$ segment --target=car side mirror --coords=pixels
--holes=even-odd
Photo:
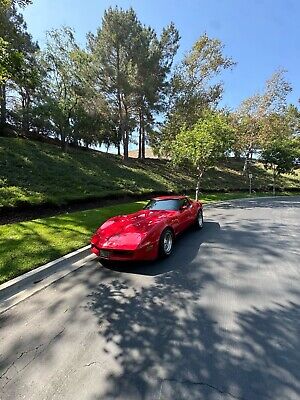
[[[184,206],[180,207],[180,211],[183,211],[187,209],[189,207],[186,205],[182,205]]]

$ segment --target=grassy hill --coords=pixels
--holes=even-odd
[[[68,154],[63,154],[58,146],[15,138],[0,138],[0,208],[23,206],[29,204],[65,204],[72,201],[136,194],[144,194],[154,192],[165,192],[172,191],[181,192],[192,190],[195,185],[195,175],[194,171],[173,168],[167,160],[148,159],[144,162],[132,158],[126,165],[118,156],[80,149],[71,149]],[[230,160],[224,162],[214,169],[208,172],[203,181],[202,191],[214,190],[235,191],[242,190],[248,188],[248,183],[242,172],[242,162]],[[258,163],[253,169],[253,186],[258,190],[266,190],[271,183],[270,174]],[[280,183],[283,189],[300,188],[300,174],[298,169],[298,174],[283,176]]]

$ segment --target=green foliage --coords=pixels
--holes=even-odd
[[[224,55],[224,47],[219,39],[210,38],[204,33],[195,43],[190,51],[176,68],[172,78],[172,83],[170,97],[170,105],[165,123],[162,129],[162,141],[166,141],[167,138],[173,139],[183,126],[190,128],[196,123],[206,109],[215,107],[221,98],[223,90],[223,85],[217,79],[221,72],[226,69],[232,68],[235,64],[231,58]]]
[[[275,139],[282,137],[288,137],[291,133],[290,127],[286,116],[287,96],[291,90],[291,85],[285,80],[285,70],[278,70],[266,82],[264,91],[254,95],[244,100],[233,116],[234,123],[236,128],[235,150],[241,154],[245,154],[247,158],[257,150],[262,148]]]
[[[173,141],[170,148],[170,154],[175,164],[188,163],[192,164],[193,166],[203,172],[215,164],[217,160],[223,157],[228,150],[229,152],[232,142],[232,129],[227,120],[226,116],[218,112],[206,111],[201,119],[190,129],[183,128]]]
[[[168,160],[147,159],[143,162],[132,159],[125,166],[121,161],[120,157],[96,152],[72,149],[66,154],[61,152],[60,147],[44,143],[40,143],[22,139],[0,138],[0,207],[14,207],[27,205],[52,204],[65,204],[69,202],[111,196],[121,197],[127,194],[143,194],[155,191],[160,192],[173,191],[181,194],[193,189],[194,183],[197,178],[197,172],[194,168],[182,166],[175,168]],[[202,181],[202,190],[240,190],[248,188],[248,181],[242,173],[243,161],[221,160],[204,174]],[[267,190],[272,178],[268,170],[264,169],[260,164],[255,164],[252,169],[253,175],[253,188],[260,190]],[[278,183],[283,188],[300,188],[300,170],[297,170],[298,174],[278,177]]]
[[[123,10],[116,7],[105,11],[101,26],[98,30],[96,35],[89,34],[89,45],[93,61],[94,81],[103,93],[109,104],[113,112],[118,115],[117,127],[118,133],[118,140],[119,144],[123,142],[125,157],[126,159],[128,155],[129,134],[135,127],[134,121],[131,117],[129,110],[131,103],[131,95],[133,91],[133,76],[136,67],[135,60],[139,43],[139,37],[142,31],[142,27],[133,9]]]
[[[299,157],[299,141],[294,139],[275,139],[267,144],[267,145],[263,150],[261,154],[261,158],[264,164],[265,168],[271,170],[273,175],[273,192],[275,195],[276,182],[276,178],[281,174],[285,173],[289,173],[293,171],[295,167],[294,163],[296,158]]]
[[[179,170],[169,165],[165,161],[153,160],[148,160],[143,163],[132,159],[127,165],[123,164],[120,157],[102,153],[70,148],[67,154],[61,152],[59,146],[19,139],[0,138],[0,206],[21,206],[25,204],[43,204],[47,203],[64,204],[75,200],[99,198],[111,195],[118,196],[134,194],[143,194],[155,191],[176,191],[188,187],[192,187],[193,177],[186,179],[186,174],[184,170]]]
[[[20,52],[16,51],[10,51],[9,47],[9,43],[0,36],[0,85],[4,83],[9,79],[13,77],[13,76],[16,71],[20,71],[22,64],[23,60],[23,56]]]
[[[37,44],[33,43],[31,36],[28,34],[26,24],[21,13],[19,12],[20,8],[30,4],[30,1],[26,0],[4,1],[2,0],[0,4],[0,85],[1,119],[0,124],[5,127],[8,112],[6,100],[7,96],[7,91],[13,92],[13,97],[16,97],[14,93],[18,92],[20,87],[25,88],[28,81],[28,64],[31,64],[30,73],[34,68],[34,62],[32,55],[37,49]],[[25,108],[25,102],[22,107]]]
[[[299,148],[297,148],[296,140],[275,140],[268,144],[261,154],[261,158],[265,166],[265,168],[270,169],[277,175],[290,172],[295,168],[294,161],[299,155]]]
[[[145,152],[146,134],[151,131],[154,120],[153,114],[162,110],[164,97],[168,83],[168,77],[174,56],[178,48],[179,35],[173,23],[163,29],[160,40],[153,29],[143,25],[138,19],[133,9],[125,10],[117,8],[110,8],[105,12],[101,26],[98,30],[96,35],[89,34],[89,46],[92,57],[92,69],[94,76],[95,85],[99,87],[110,108],[114,114],[118,116],[116,123],[117,129],[118,148],[122,142],[124,150],[124,158],[128,158],[128,146],[132,133],[137,126],[139,130],[140,156],[144,157]]]
[[[233,129],[229,124],[226,116],[218,112],[206,111],[201,119],[190,129],[183,128],[171,143],[169,149],[169,153],[173,162],[177,165],[184,164],[190,164],[198,170],[198,182],[196,192],[196,198],[198,198],[200,180],[207,169],[215,165],[216,165],[217,160],[221,159],[231,148],[233,140]]]
[[[91,59],[87,53],[80,49],[75,40],[73,31],[66,26],[61,29],[52,31],[48,33],[48,39],[45,50],[41,54],[41,62],[43,69],[43,79],[38,101],[35,110],[36,118],[41,121],[47,126],[50,132],[55,134],[61,139],[62,147],[65,151],[69,143],[83,140],[87,144],[94,144],[101,143],[101,133],[104,118],[102,114],[103,107],[100,101],[100,96],[96,97],[91,82],[89,71]]]
[[[285,114],[286,122],[289,130],[294,137],[300,136],[300,111],[298,107],[292,104],[290,104],[286,107]]]
[[[127,204],[117,205],[103,208],[60,215],[54,217],[39,219],[31,221],[0,226],[0,284],[6,281],[46,263],[62,256],[72,251],[88,244],[91,237],[96,228],[107,219],[115,215],[134,212],[142,208],[144,204],[143,202],[135,202]]]

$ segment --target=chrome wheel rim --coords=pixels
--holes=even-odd
[[[171,251],[173,243],[173,237],[171,233],[172,232],[166,232],[164,236],[163,245],[165,254],[169,254]]]
[[[203,225],[203,216],[202,212],[199,212],[198,215],[198,223],[199,227],[202,227]]]

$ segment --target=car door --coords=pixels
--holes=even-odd
[[[180,200],[179,217],[179,230],[180,232],[186,229],[191,223],[191,219],[192,215],[191,210],[191,205],[188,199],[187,198],[183,198],[185,199]]]

